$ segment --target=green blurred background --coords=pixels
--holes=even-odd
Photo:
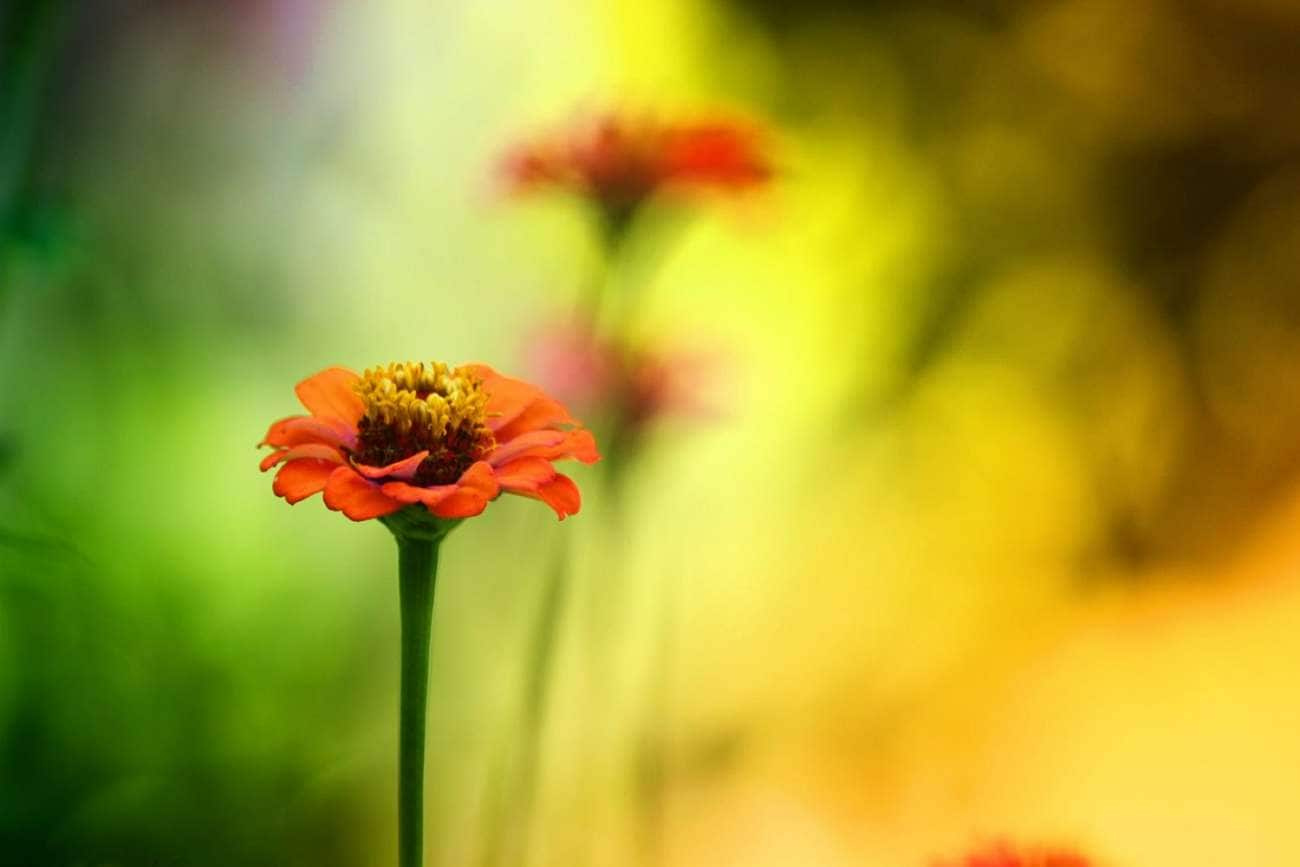
[[[572,306],[601,253],[581,205],[561,198],[509,201],[494,181],[498,157],[515,141],[587,112],[626,109],[672,118],[738,111],[765,124],[779,175],[760,195],[704,205],[660,237],[636,333],[718,355],[717,418],[664,422],[632,466],[618,516],[595,467],[576,469],[585,508],[562,526],[538,503],[505,497],[458,532],[444,552],[435,625],[427,811],[430,865],[920,865],[990,836],[1066,842],[1113,866],[1280,865],[1300,862],[1291,791],[1300,771],[1300,496],[1300,7],[1290,0],[1051,0],[534,2],[7,0],[0,10],[0,863],[16,865],[364,865],[393,863],[397,617],[393,543],[378,525],[353,525],[313,500],[291,509],[272,495],[253,448],[270,421],[295,411],[291,385],[319,368],[407,359],[481,360],[525,377],[537,324]],[[552,678],[541,699],[530,687],[542,612],[558,610]]]

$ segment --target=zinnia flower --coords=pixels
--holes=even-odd
[[[1088,859],[1074,852],[1062,849],[1042,848],[1015,848],[1004,842],[999,842],[970,853],[961,860],[936,862],[934,867],[1093,867],[1093,863]]]
[[[423,867],[423,798],[428,662],[439,549],[447,534],[464,518],[479,514],[502,491],[539,499],[550,505],[561,519],[578,511],[581,497],[573,481],[557,472],[551,462],[570,457],[589,463],[599,459],[592,436],[558,403],[528,383],[502,376],[483,364],[457,366],[416,363],[391,364],[366,370],[361,376],[345,368],[331,367],[297,384],[296,393],[310,415],[292,416],[272,424],[263,443],[276,449],[261,462],[263,472],[281,463],[272,490],[292,504],[323,490],[325,504],[358,522],[378,517],[392,531],[398,547],[401,659],[398,756],[398,859],[400,867]]]
[[[524,145],[508,154],[503,164],[506,182],[515,193],[550,188],[562,189],[595,200],[609,216],[626,218],[649,197],[663,190],[710,189],[734,192],[758,186],[769,180],[773,172],[754,127],[715,119],[692,123],[659,123],[650,119],[608,114],[580,123],[562,134]]]
[[[502,491],[541,500],[553,508],[561,519],[580,510],[580,493],[571,479],[557,472],[552,461],[573,458],[589,464],[599,459],[593,437],[562,406],[530,384],[503,376],[484,364],[471,364],[453,368],[441,363],[408,362],[367,369],[361,376],[342,367],[329,368],[299,383],[294,391],[310,415],[290,416],[271,425],[262,444],[276,448],[260,463],[263,472],[281,463],[272,490],[292,505],[323,490],[325,505],[356,521],[387,517],[409,506],[421,506],[438,519],[458,519],[477,515]]]

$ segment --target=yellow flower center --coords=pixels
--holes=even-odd
[[[414,483],[424,485],[453,483],[465,469],[491,451],[496,444],[485,422],[487,397],[479,380],[464,368],[451,369],[444,363],[404,362],[366,369],[355,388],[365,403],[365,413],[359,424],[358,448],[353,456],[359,463],[382,467],[427,449],[430,453],[417,470]]]

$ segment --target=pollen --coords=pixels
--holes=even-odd
[[[430,453],[417,470],[415,482],[424,485],[453,483],[474,462],[481,459],[496,446],[487,424],[487,397],[478,378],[463,368],[452,368],[441,362],[403,362],[366,369],[355,387],[365,404],[365,413],[358,426],[358,447],[353,456],[357,462],[371,466],[385,466],[427,449]]]

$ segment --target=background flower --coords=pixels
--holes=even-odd
[[[755,127],[740,122],[715,119],[696,121],[660,121],[649,116],[612,112],[578,119],[568,130],[518,146],[504,157],[501,170],[509,189],[519,194],[551,189],[567,192],[592,200],[610,219],[625,220],[652,196],[662,193],[697,193],[712,190],[734,193],[761,186],[774,175],[766,144]]]
[[[714,396],[726,391],[720,386],[729,375],[720,352],[689,346],[678,348],[630,346],[600,336],[588,322],[559,320],[536,332],[528,341],[529,365],[546,388],[566,403],[591,412],[616,412],[639,431],[661,419],[717,419],[723,410],[714,403]]]
[[[936,862],[935,867],[1092,867],[1092,863],[1081,855],[1065,849],[1038,847],[1017,847],[1005,842],[992,844],[973,851],[960,860]]]

